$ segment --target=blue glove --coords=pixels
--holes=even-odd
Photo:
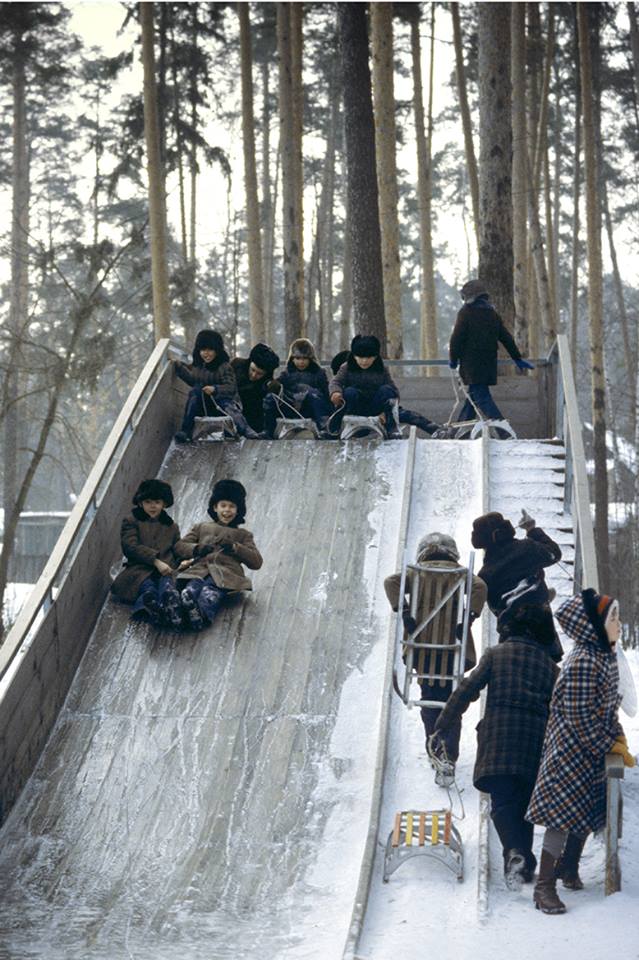
[[[519,359],[515,361],[517,368],[523,370],[534,370],[534,365],[528,361],[524,359]]]
[[[450,360],[449,362],[449,366],[452,370],[456,369],[458,365],[458,361],[456,360]]]

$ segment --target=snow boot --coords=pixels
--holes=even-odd
[[[564,887],[573,890],[581,890],[584,886],[578,871],[579,863],[586,837],[573,834],[569,834],[562,854],[556,865],[556,870],[555,874],[557,879],[562,879]]]
[[[537,860],[534,854],[530,851],[525,854],[525,865],[522,872],[523,882],[526,883],[530,883],[533,881],[537,864]]]
[[[181,600],[183,609],[185,610],[190,627],[194,630],[200,630],[204,627],[205,623],[195,600],[189,592],[185,590],[182,594]]]
[[[182,607],[180,595],[178,591],[173,589],[165,592],[163,600],[163,610],[165,618],[169,626],[173,629],[178,630],[182,628],[183,624]]]
[[[179,444],[183,444],[191,442],[191,436],[184,431],[180,430],[175,433],[174,438],[175,442]]]
[[[539,874],[533,890],[533,900],[536,908],[547,914],[562,914],[566,912],[566,908],[563,902],[559,899],[556,889],[556,862],[548,850],[542,849]]]
[[[526,857],[523,851],[515,849],[510,849],[504,855],[504,875],[506,886],[509,890],[514,892],[519,891],[525,881],[524,876],[526,869]]]

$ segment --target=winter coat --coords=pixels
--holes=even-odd
[[[190,386],[215,386],[215,396],[239,402],[239,398],[234,370],[228,359],[228,354],[222,354],[226,359],[216,357],[213,363],[198,365],[175,362],[176,375]]]
[[[242,563],[254,570],[260,569],[263,559],[254,542],[253,535],[247,530],[229,526],[208,520],[194,526],[190,532],[176,544],[175,551],[180,558],[187,559],[194,557],[197,546],[212,545],[216,548],[207,555],[195,560],[193,565],[180,573],[180,580],[210,577],[216,586],[235,592],[252,589],[252,583],[244,574]],[[229,542],[235,544],[235,552],[231,554],[224,553],[220,546]]]
[[[618,670],[616,653],[599,639],[584,610],[582,598],[580,594],[563,603],[556,615],[563,629],[575,642],[563,666],[553,695],[540,769],[526,817],[531,822],[581,835],[600,829],[606,822],[605,755],[623,732],[617,713],[621,698],[618,691]]]
[[[399,393],[387,367],[380,358],[376,358],[375,363],[367,369],[361,369],[352,356],[351,355],[346,363],[342,364],[334,378],[330,381],[328,389],[330,397],[335,393],[343,395],[345,388],[352,387],[362,392],[367,398],[371,398],[381,386],[388,385],[394,388],[399,398]]]
[[[326,373],[316,362],[311,362],[305,370],[299,371],[291,361],[276,380],[282,385],[285,399],[299,409],[309,389],[315,389],[328,400],[328,382]]]
[[[166,512],[162,511],[156,520],[150,519],[141,507],[135,507],[129,516],[124,518],[121,525],[121,546],[126,559],[124,569],[119,573],[111,587],[112,592],[117,599],[123,602],[133,603],[144,580],[151,576],[160,576],[154,566],[154,560],[160,559],[174,568],[178,565],[177,555],[174,549],[180,538],[180,531],[177,525]]]
[[[419,593],[416,617],[418,624],[423,621],[433,608],[436,585],[440,583],[439,574],[427,573],[420,577]],[[486,600],[486,585],[478,576],[473,576],[470,603],[470,608],[475,617],[480,614]],[[399,610],[400,599],[401,573],[396,573],[386,578],[384,582],[385,592],[393,610]],[[435,567],[444,571],[449,570],[459,574],[460,570],[466,574],[466,570],[453,561],[437,560],[439,561],[428,561],[426,565]],[[477,661],[473,638],[469,630],[466,652],[465,670],[471,669]],[[453,664],[442,664],[442,655],[437,655],[432,673],[449,673]],[[436,642],[431,625],[418,636],[418,642]],[[409,583],[407,578],[405,593],[409,593]]]
[[[503,541],[486,548],[483,565],[477,574],[488,586],[488,604],[493,614],[497,615],[506,607],[502,597],[522,580],[529,577],[539,578],[545,584],[543,568],[552,565],[561,558],[561,548],[541,528],[536,527],[528,531],[525,538]],[[540,594],[540,599],[547,601],[548,597],[547,592],[545,598]]]
[[[480,300],[463,306],[459,312],[450,338],[449,347],[450,360],[459,362],[461,378],[465,384],[493,385],[497,383],[497,363],[498,343],[502,343],[513,360],[521,360],[522,356],[512,336],[505,326],[500,316],[486,300]]]
[[[474,786],[479,790],[489,790],[488,778],[501,775],[518,776],[533,784],[536,777],[543,745],[549,705],[558,669],[542,645],[529,634],[512,636],[497,646],[488,649],[475,669],[450,696],[436,723],[436,730],[443,730],[464,713],[471,702],[477,700],[483,687],[487,687],[485,714],[476,727],[478,745],[473,777]]]
[[[263,398],[276,387],[276,393],[279,389],[276,381],[269,375],[254,381],[250,379],[248,374],[250,363],[249,359],[234,358],[231,363],[236,378],[237,386],[244,414],[251,428],[259,432],[264,428],[263,413]]]

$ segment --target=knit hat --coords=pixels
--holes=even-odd
[[[290,361],[294,358],[305,358],[313,362],[317,363],[317,359],[314,346],[312,342],[305,338],[298,338],[291,343],[289,351],[288,361]]]
[[[436,532],[432,532],[422,537],[418,545],[417,554],[417,558],[418,562],[427,560],[431,558],[438,558],[445,557],[456,563],[459,559],[460,555],[455,541],[451,536]]]
[[[562,658],[563,652],[556,633],[552,612],[549,606],[522,601],[509,607],[501,613],[498,619],[497,626],[500,641],[512,636],[532,635],[542,646],[550,647],[549,655],[557,662]]]
[[[349,350],[344,350],[336,354],[331,361],[331,369],[334,375],[338,372],[339,368],[345,363],[347,362],[349,355]]]
[[[351,342],[351,355],[361,357],[376,357],[380,355],[381,349],[381,345],[379,339],[373,335],[356,335]]]
[[[215,483],[208,505],[208,513],[215,520],[217,520],[217,515],[214,508],[217,503],[223,500],[230,501],[236,505],[238,511],[236,516],[230,526],[236,526],[244,522],[246,511],[246,491],[243,485],[238,481],[231,479],[225,479]]]
[[[499,512],[490,512],[473,520],[473,527],[471,537],[472,546],[478,549],[486,549],[495,544],[507,542],[515,538],[515,531],[511,523]]]
[[[134,496],[132,501],[135,506],[139,506],[144,500],[160,500],[164,502],[165,509],[172,506],[174,501],[171,486],[167,483],[158,479],[146,479],[141,482]]]
[[[599,639],[609,645],[608,637],[606,631],[606,625],[612,612],[619,609],[618,601],[614,598],[607,595],[599,595],[593,588],[589,588],[582,591],[582,600],[585,611],[589,621],[592,625],[597,633]]]
[[[258,342],[251,350],[249,354],[249,361],[253,363],[259,368],[263,370],[268,374],[271,375],[277,366],[278,368],[280,361],[279,357],[266,343]]]
[[[462,287],[460,292],[462,299],[466,302],[471,302],[478,297],[482,295],[488,296],[488,292],[486,288],[486,284],[482,281],[478,279],[473,279],[466,282]]]

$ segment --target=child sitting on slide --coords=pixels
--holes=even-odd
[[[399,393],[386,365],[382,362],[380,341],[376,336],[370,335],[364,336],[356,335],[351,342],[351,349],[346,361],[341,366],[329,385],[330,401],[336,409],[329,422],[329,429],[334,435],[340,431],[343,415],[377,416],[383,414],[386,432],[389,439],[402,438],[396,418],[396,409],[398,405]]]
[[[263,402],[264,416],[264,427],[267,438],[273,438],[277,416],[295,417],[294,411],[313,420],[320,432],[332,410],[328,394],[328,380],[325,372],[318,363],[313,344],[309,339],[299,338],[291,344],[286,368],[274,382],[282,387],[278,396],[273,392],[266,395]]]
[[[124,569],[118,574],[111,588],[113,595],[121,602],[133,604],[132,618],[146,620],[160,627],[165,621],[172,629],[178,629],[183,625],[180,597],[173,580],[174,573],[191,565],[189,560],[181,564],[174,549],[180,538],[179,528],[165,510],[173,504],[172,489],[168,483],[155,479],[148,479],[141,482],[133,498],[133,510],[121,523],[121,545],[126,559]]]
[[[238,529],[244,523],[246,511],[246,491],[242,484],[232,479],[224,479],[215,484],[208,505],[208,513],[211,519],[195,525],[187,535],[176,544],[176,551],[180,557],[192,559],[194,563],[179,577],[178,586],[181,590],[181,601],[191,627],[197,631],[211,622],[226,598],[241,591],[252,589],[251,581],[245,576],[242,564],[254,570],[261,568],[263,560],[250,531]]]
[[[191,387],[188,397],[181,429],[175,436],[176,443],[184,443],[191,440],[195,418],[199,416],[214,416],[226,413],[232,418],[240,435],[246,435],[246,423],[242,414],[234,370],[231,365],[220,334],[215,331],[206,329],[197,334],[192,353],[192,364],[185,364],[180,361],[174,361],[177,376]]]

